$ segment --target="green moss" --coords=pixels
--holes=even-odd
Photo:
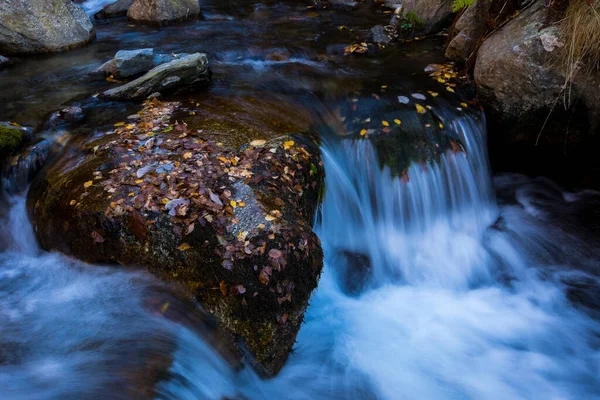
[[[12,153],[19,148],[24,141],[25,137],[24,132],[18,129],[5,126],[0,126],[0,158],[6,157]]]

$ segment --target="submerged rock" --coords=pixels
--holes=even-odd
[[[129,19],[140,22],[152,24],[162,25],[174,22],[197,18],[200,13],[199,0],[135,0],[129,9],[127,15]]]
[[[201,53],[196,53],[177,59],[154,68],[139,78],[126,84],[104,92],[99,96],[109,99],[122,99],[126,100],[143,99],[154,93],[162,93],[166,91],[173,91],[183,87],[189,89],[209,83],[211,78],[211,74],[206,55]]]
[[[135,0],[119,0],[111,4],[105,5],[102,10],[96,13],[94,17],[99,20],[108,19],[126,16],[129,8],[130,8],[134,1]]]
[[[170,122],[179,104],[147,101],[138,121],[130,125],[123,123],[101,138],[72,148],[33,182],[29,198],[29,206],[36,232],[43,248],[58,250],[90,262],[105,262],[144,266],[164,280],[184,285],[233,338],[240,352],[265,376],[274,375],[283,365],[293,345],[312,291],[316,286],[322,267],[322,249],[311,225],[318,203],[323,178],[318,149],[302,144],[290,136],[270,137],[263,125],[257,125],[258,138],[251,129],[242,147],[212,140],[212,136],[227,137],[227,131],[215,132],[221,123],[208,117],[195,117],[207,122],[209,132]],[[234,111],[223,119],[244,119],[243,112]],[[285,134],[277,120],[271,127],[273,131]]]
[[[7,55],[55,52],[65,50],[84,45],[95,38],[95,31],[89,18],[82,8],[69,0],[14,0],[0,2],[0,52]]]

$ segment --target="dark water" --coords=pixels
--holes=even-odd
[[[452,94],[422,71],[428,64],[442,62],[443,38],[434,38],[387,49],[367,57],[342,55],[345,45],[361,41],[366,29],[390,17],[368,8],[347,12],[309,10],[303,2],[204,1],[204,20],[160,29],[130,25],[124,20],[97,23],[98,40],[89,47],[58,55],[29,58],[0,73],[0,119],[38,128],[37,137],[84,140],[136,110],[136,104],[102,102],[89,96],[115,85],[88,77],[87,72],[113,56],[117,50],[150,47],[161,53],[207,52],[216,82],[206,91],[172,97],[201,109],[226,113],[231,110],[215,106],[224,103],[257,113],[257,107],[273,109],[269,118],[283,119],[302,112],[323,135],[322,154],[326,172],[326,196],[315,229],[323,243],[327,261],[293,354],[277,378],[265,381],[235,363],[219,340],[218,331],[193,304],[144,273],[119,268],[88,265],[38,248],[25,212],[23,194],[12,196],[4,208],[1,240],[5,250],[0,256],[0,397],[10,399],[98,398],[239,399],[559,399],[600,398],[600,284],[595,276],[600,270],[598,231],[593,222],[600,195],[594,192],[568,193],[546,180],[506,174],[492,178],[487,159],[485,118],[478,110],[462,106],[468,94]],[[347,139],[356,136],[357,127],[398,119],[404,121],[397,141],[385,142]],[[83,106],[86,117],[80,123],[46,130],[42,127],[49,113],[74,102]],[[432,107],[422,116],[415,111],[415,103]],[[371,274],[355,274],[361,263]],[[399,104],[398,96],[408,97],[409,105]],[[168,364],[169,374],[158,373]]]

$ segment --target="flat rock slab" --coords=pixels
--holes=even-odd
[[[122,86],[106,91],[100,95],[100,98],[128,100],[144,99],[157,92],[162,93],[169,91],[173,91],[182,87],[189,89],[209,83],[211,78],[211,74],[208,65],[208,60],[205,54],[200,53],[196,53],[177,59],[154,68],[141,77]]]

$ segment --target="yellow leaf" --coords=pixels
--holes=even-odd
[[[135,196],[135,193],[133,192],[131,192],[127,194],[129,195],[127,196],[131,197]]]
[[[365,136],[367,132],[367,129],[362,129],[360,132],[360,134],[361,136]]]
[[[230,162],[229,161],[227,158],[220,156],[216,158],[218,159],[224,163],[226,164]]]
[[[439,81],[437,82],[444,83],[445,83],[445,80],[441,78],[436,79]]]
[[[389,86],[385,85],[382,85],[381,88],[383,89],[385,89]]]
[[[292,147],[295,143],[294,141],[288,141],[284,143],[283,144],[284,149],[286,149],[286,150]]]
[[[437,97],[438,95],[438,93],[433,91],[428,91],[429,94],[433,97]]]
[[[85,182],[84,184],[84,188],[86,188],[86,189],[93,185],[93,181],[90,180],[90,181]]]
[[[256,147],[264,145],[266,142],[266,140],[255,140],[251,142],[250,141],[250,145]]]
[[[240,207],[245,207],[246,204],[244,203],[246,202],[240,201],[236,204]]]
[[[178,247],[177,248],[178,250],[183,251],[189,250],[192,247],[189,244],[185,243],[182,244]]]
[[[77,203],[76,202],[75,200],[71,200],[69,204],[72,206],[73,206]]]
[[[444,128],[444,126],[440,121],[439,126],[439,128],[442,129]]]
[[[454,89],[448,86],[446,87],[447,91],[454,93],[455,92]]]
[[[124,127],[129,130],[136,128],[135,127],[134,125],[133,125],[129,124]]]
[[[398,119],[394,119],[394,122],[398,125],[402,124],[400,123],[402,122]]]
[[[164,198],[162,199],[161,199],[160,203],[164,205],[167,205],[165,204],[169,203],[169,199],[165,198]]]
[[[274,216],[268,215],[266,217],[265,215],[265,220],[270,221],[272,221],[276,219]]]
[[[419,114],[423,114],[426,113],[426,109],[422,106],[419,104],[415,104],[416,109]]]
[[[113,125],[116,127],[120,127],[125,125],[125,122],[118,122]]]
[[[468,104],[464,102],[461,102],[460,105],[464,108],[468,108]]]
[[[389,125],[389,123],[388,122],[384,120],[383,122],[382,120],[382,125],[388,127]]]
[[[139,184],[143,182],[143,179],[139,179],[134,182],[137,184]]]
[[[190,152],[186,152],[185,154],[184,152],[183,158],[186,159],[190,159],[192,157],[192,153]]]
[[[230,200],[229,204],[233,207],[231,208],[236,208],[237,206],[237,202],[233,200]]]

